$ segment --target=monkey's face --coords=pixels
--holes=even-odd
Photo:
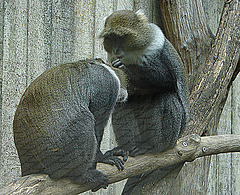
[[[110,35],[112,36],[105,37],[103,42],[105,50],[107,51],[111,61],[115,60],[116,59],[123,59],[125,56],[128,51],[129,53],[130,48],[125,44],[126,42],[126,36],[122,37],[114,36],[116,35]]]
[[[105,37],[103,42],[105,50],[107,51],[109,59],[111,62],[117,59],[120,59],[124,64],[128,64],[132,62],[131,58],[132,59],[135,55],[136,56],[144,50],[148,44],[139,44],[139,41],[135,40],[135,39],[132,34],[121,36],[119,36],[112,34],[106,37]]]
[[[124,10],[122,11],[116,11],[106,19],[105,26],[101,33],[100,37],[104,38],[104,47],[108,54],[111,61],[116,59],[120,59],[125,65],[129,60],[126,59],[131,59],[131,57],[143,50],[149,45],[152,40],[152,33],[147,20],[146,17],[141,14],[132,11]]]

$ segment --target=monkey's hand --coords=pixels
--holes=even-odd
[[[118,156],[122,156],[123,158],[122,163],[123,161],[123,163],[127,161],[129,155],[129,151],[120,147],[116,147],[111,150],[109,150],[103,155],[106,156],[113,157]]]
[[[103,158],[98,160],[98,162],[104,163],[106,164],[115,165],[118,169],[119,170],[124,170],[124,161],[121,159],[115,156],[108,155],[104,155],[104,156]]]
[[[108,151],[104,154],[101,153],[103,152],[98,152],[97,157],[97,162],[105,163],[106,164],[115,165],[118,169],[119,170],[123,170],[124,168],[124,164],[128,157],[128,153],[121,152],[115,153],[117,152],[110,152]],[[115,156],[123,156],[123,160],[117,157]],[[117,155],[114,155],[115,154]]]
[[[115,68],[117,68],[121,69],[125,68],[124,64],[122,63],[120,59],[115,59],[117,60],[113,61],[111,65]]]

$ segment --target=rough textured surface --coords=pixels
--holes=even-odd
[[[0,3],[0,14],[1,12],[0,25],[0,58],[0,92],[1,96],[0,105],[1,114],[0,133],[0,187],[8,183],[20,175],[19,160],[13,143],[12,132],[12,123],[15,110],[21,96],[26,88],[34,78],[45,70],[57,64],[71,61],[75,61],[81,58],[92,57],[103,57],[106,61],[106,55],[101,44],[101,40],[98,37],[104,22],[104,18],[114,11],[114,10],[140,8],[147,12],[148,16],[153,17],[153,21],[158,21],[155,17],[156,9],[148,0],[106,0],[89,1],[85,0],[67,1],[47,0],[40,1],[20,0],[11,1],[3,0]],[[222,191],[227,184],[234,194],[240,191],[239,154],[231,154],[220,161],[228,164],[223,164],[217,159],[213,161],[209,176],[208,185],[209,195]],[[231,133],[235,134],[239,134],[240,108],[239,99],[240,77],[234,82],[229,98],[228,108],[224,107],[226,111],[221,120],[227,122],[231,127]],[[224,0],[216,0],[212,1],[204,0],[208,21],[210,28],[217,27],[221,12]],[[191,168],[196,171],[194,179],[194,185],[189,185],[189,181],[186,177],[186,183],[181,186],[177,181],[175,191],[179,193],[180,189],[194,188],[202,191],[202,180],[206,177],[199,173],[198,167],[204,166],[210,160],[203,160],[200,166],[200,160],[196,160],[193,165],[189,163],[185,170]],[[106,150],[114,146],[114,142],[112,131],[108,130],[105,136],[102,148]],[[117,195],[121,193],[121,185],[112,185],[106,190],[102,190],[96,194],[112,194]],[[214,180],[217,168],[224,170],[227,175],[226,180],[220,179]],[[218,172],[217,176],[224,173]],[[228,167],[232,162],[232,168]],[[216,30],[212,29],[215,35]]]
[[[115,167],[104,164],[98,164],[97,169],[101,171],[107,175],[111,183],[115,182],[134,175],[142,173],[144,171],[149,171],[161,167],[167,166],[184,161],[192,161],[199,157],[215,154],[229,152],[240,152],[240,135],[229,135],[215,136],[201,137],[195,134],[196,135],[190,135],[179,139],[175,147],[169,150],[162,153],[150,154],[141,155],[134,158],[129,157],[129,158],[125,165],[125,170],[119,171]],[[46,175],[42,174],[36,175],[32,175],[23,177],[16,180],[9,185],[3,188],[1,192],[4,194],[9,194],[10,192],[14,194],[21,194],[21,195],[38,193],[43,195],[48,194],[56,194],[60,195],[69,194],[77,194],[85,191],[90,188],[85,185],[79,185],[75,184],[69,180],[65,179],[61,179],[56,181],[52,180]],[[146,186],[144,189],[138,190],[134,190],[133,194],[148,194],[149,189],[147,188],[150,186]],[[154,194],[161,194],[161,187],[158,192],[157,189]]]
[[[228,185],[234,181],[236,177],[236,175],[233,176],[231,171],[230,164],[232,160],[228,155],[224,160],[220,157],[224,155],[218,155],[221,160],[213,162],[213,166],[210,171],[210,175],[208,176],[209,172],[207,167],[208,167],[211,159],[209,157],[205,158],[199,159],[192,163],[186,163],[172,189],[170,194],[175,194],[176,190],[181,194],[202,194],[203,191],[207,191],[209,195],[210,194],[215,194],[222,193],[224,186]],[[213,28],[217,28],[219,24],[219,19],[222,12],[224,1],[220,2],[222,3],[216,2],[215,7],[209,5],[209,1],[203,1],[207,10],[206,20],[209,25]],[[205,129],[205,134],[217,134],[211,130],[216,130],[216,128],[218,121],[218,117],[221,113],[224,104],[226,99],[227,94],[223,94],[223,100],[219,106],[209,106],[209,108],[213,107],[218,109],[218,113],[215,117],[211,118],[209,125],[210,129]],[[228,113],[221,118],[222,123],[224,120],[228,121],[232,121],[229,123],[233,123],[233,120],[231,112],[233,112],[232,108],[230,108]],[[210,103],[209,98],[206,98],[206,100],[199,104],[203,110],[206,104]],[[220,63],[217,69],[213,70],[214,74],[222,73],[220,72],[222,65],[225,63]],[[229,62],[225,62],[226,70],[223,78],[227,78],[228,73],[227,72],[231,69],[228,69]],[[230,132],[224,131],[227,126],[220,125],[219,128],[223,130],[218,134],[232,133]],[[232,37],[226,38],[222,35],[218,35],[218,39],[222,36],[221,40],[232,40]],[[215,103],[214,99],[218,99],[220,93],[216,92],[216,96],[211,96],[213,97],[212,101],[214,105]],[[229,192],[237,193],[234,188],[230,189],[228,186]],[[195,182],[190,185],[188,185],[191,177]],[[191,52],[191,49],[187,49],[183,47],[184,52]],[[239,16],[239,13],[233,17],[236,21]],[[209,69],[205,72],[206,75],[212,72]],[[223,175],[214,180],[211,178],[216,178],[220,173]],[[222,52],[220,47],[214,51]],[[203,53],[199,56],[198,60],[205,55]],[[197,74],[201,74],[202,69],[199,69]],[[231,91],[229,94],[229,99],[232,99]],[[202,95],[200,91],[195,95]],[[230,26],[230,20],[226,23]],[[216,29],[212,29],[216,35]],[[205,85],[203,91],[207,90]],[[222,87],[219,86],[218,89],[222,90]],[[199,124],[201,125],[206,123],[200,122]],[[200,119],[200,115],[197,115],[197,118]],[[234,128],[239,128],[239,126],[234,126]],[[198,3],[201,1],[193,1]],[[214,11],[218,10],[218,14]],[[235,134],[238,134],[238,133],[235,130]],[[224,167],[229,167],[225,170]],[[230,6],[236,5],[235,3]],[[218,187],[217,191],[214,190]],[[198,130],[195,127],[194,130]],[[189,186],[188,188],[183,186]],[[235,155],[240,155],[238,154],[232,154]],[[215,159],[214,155],[212,158]],[[223,80],[222,83],[226,81]],[[212,87],[209,91],[213,89]],[[225,54],[222,56],[226,56]],[[211,80],[214,82],[215,80]],[[233,186],[235,185],[233,182]],[[213,11],[214,13],[212,16]],[[234,59],[237,60],[238,58]],[[201,118],[204,119],[205,117]]]

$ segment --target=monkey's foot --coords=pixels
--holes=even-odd
[[[124,160],[121,159],[117,157],[112,155],[104,154],[101,159],[100,159],[97,161],[103,163],[107,164],[114,165],[119,169],[117,170],[123,170],[124,168]]]
[[[129,154],[129,151],[121,147],[116,147],[111,150],[109,150],[103,155],[106,156],[104,155],[109,156],[121,156],[123,157],[123,161],[126,162],[128,158]]]
[[[106,189],[108,187],[109,183],[109,181],[106,175],[101,172],[97,170],[93,169],[94,170],[89,170],[83,175],[82,176],[80,180],[79,178],[79,182],[88,184],[90,187],[92,192],[96,192],[98,190],[102,188]]]

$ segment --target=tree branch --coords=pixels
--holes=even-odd
[[[225,4],[222,15],[218,31],[210,54],[203,69],[201,69],[201,75],[198,76],[193,89],[190,96],[190,107],[191,119],[190,124],[186,130],[186,134],[196,133],[201,135],[204,129],[208,126],[209,122],[216,113],[217,108],[218,109],[219,105],[227,91],[229,85],[234,75],[236,69],[240,54],[240,44],[239,40],[240,32],[239,28],[240,22],[240,3],[238,0],[234,0]]]
[[[154,154],[147,154],[135,157],[134,158],[130,157],[129,158],[125,165],[125,169],[122,171],[118,171],[116,167],[114,166],[98,163],[97,169],[101,171],[107,175],[109,179],[110,183],[113,183],[141,173],[153,170],[157,168],[169,166],[178,163],[188,161],[192,161],[197,158],[210,155],[222,153],[233,152],[240,152],[240,135],[224,135],[203,137],[193,134],[179,139],[176,145],[173,149],[166,151],[162,153]],[[69,180],[63,179],[55,181],[50,179],[47,175],[40,174],[38,175],[31,175],[19,178],[11,183],[7,186],[1,189],[1,194],[32,194],[59,194],[57,195],[66,194],[78,194],[85,191],[89,190],[89,187],[85,185],[75,184]]]

